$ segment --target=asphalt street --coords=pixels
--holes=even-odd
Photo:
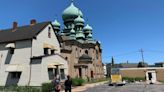
[[[124,86],[120,86],[116,87],[112,86],[109,86],[106,84],[98,86],[91,88],[90,88],[83,92],[164,92],[164,85],[150,85],[136,84],[128,84]]]

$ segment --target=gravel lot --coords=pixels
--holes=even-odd
[[[106,84],[107,85],[103,85],[92,88],[90,88],[84,92],[164,92],[164,85],[150,85],[136,84],[129,84],[124,86],[112,87],[114,86],[109,86]]]

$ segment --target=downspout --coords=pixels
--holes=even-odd
[[[33,42],[32,44],[33,40],[32,38],[31,41],[31,52],[30,63],[29,62],[30,68],[29,76],[28,87],[30,85],[31,79],[31,67],[32,69],[31,64],[32,52]]]

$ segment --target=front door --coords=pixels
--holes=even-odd
[[[82,70],[83,69],[79,68],[79,77],[82,78]]]
[[[156,81],[156,72],[153,70],[154,71],[150,70],[152,71],[147,71],[146,74],[146,79],[147,81],[151,81],[153,83],[157,82]]]
[[[95,77],[92,75],[94,75],[92,70],[91,73],[91,78]]]
[[[148,80],[151,80],[152,78],[152,73],[150,71],[148,74]]]

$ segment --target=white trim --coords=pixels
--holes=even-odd
[[[21,65],[7,65],[6,70],[4,71],[9,72],[13,72],[22,71],[23,70],[23,66]]]
[[[15,48],[15,43],[10,43],[5,46],[7,48]]]

